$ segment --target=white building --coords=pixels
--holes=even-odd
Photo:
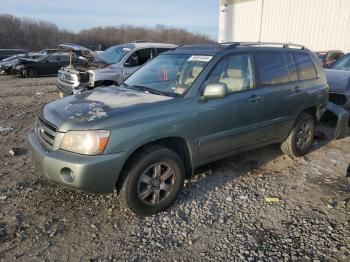
[[[350,0],[220,0],[219,42],[242,41],[285,42],[289,42],[301,44],[315,51],[328,50],[335,49],[350,52]]]

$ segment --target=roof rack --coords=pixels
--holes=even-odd
[[[305,49],[305,47],[303,45],[291,43],[287,43],[271,42],[225,42],[223,43],[218,43],[221,45],[228,45],[227,48],[235,48],[239,46],[277,46],[281,46],[284,48],[291,48],[296,47],[301,49]]]

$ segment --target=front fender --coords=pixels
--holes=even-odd
[[[118,67],[111,66],[107,67],[104,67],[106,68],[92,70],[90,71],[93,75],[93,80],[94,82],[103,81],[111,81],[119,83],[121,83],[123,79],[123,71],[121,67]]]

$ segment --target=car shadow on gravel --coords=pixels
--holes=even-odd
[[[174,206],[178,206],[189,201],[203,197],[207,195],[213,190],[218,187],[222,187],[228,183],[233,183],[239,177],[253,173],[265,172],[262,167],[267,164],[281,157],[288,158],[293,161],[295,161],[288,156],[282,156],[284,155],[280,148],[280,144],[274,144],[236,155],[206,165],[196,170],[194,177],[188,182],[182,191],[179,199]],[[315,136],[314,142],[308,154],[310,154],[323,148],[333,141],[331,138],[335,128],[328,128],[325,132],[325,136]],[[323,127],[317,130],[324,131]]]
[[[176,207],[192,200],[204,197],[217,188],[223,187],[226,183],[233,183],[238,178],[242,176],[251,174],[253,172],[258,171],[261,167],[270,162],[275,160],[283,155],[279,144],[274,144],[265,147],[232,156],[228,158],[211,163],[201,167],[196,171],[194,176],[185,186],[180,195],[179,200],[175,203],[174,207]]]

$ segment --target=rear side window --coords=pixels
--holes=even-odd
[[[291,82],[296,81],[300,80],[299,79],[296,66],[293,60],[291,53],[286,53],[285,56],[288,67],[289,73],[289,78]]]
[[[284,83],[289,82],[289,76],[288,67],[283,53],[275,52],[268,52],[264,53],[257,53],[256,58],[257,64],[260,74],[261,81],[263,85],[271,85]]]
[[[310,56],[308,54],[304,53],[294,53],[293,55],[298,69],[299,75],[302,80],[306,80],[313,79],[317,78],[317,72],[315,67]]]

